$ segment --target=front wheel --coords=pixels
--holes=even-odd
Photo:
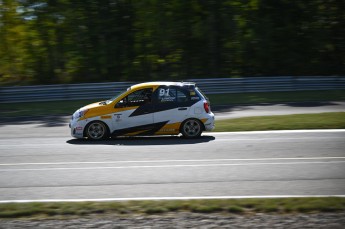
[[[182,125],[181,131],[182,135],[186,138],[197,138],[201,136],[203,130],[203,126],[201,122],[199,120],[195,119],[187,119]]]
[[[86,129],[86,137],[87,135],[88,139],[95,140],[100,140],[104,139],[108,137],[108,131],[107,126],[102,122],[96,121],[89,124]]]

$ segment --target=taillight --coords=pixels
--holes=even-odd
[[[204,108],[206,113],[210,113],[210,111],[209,104],[206,102],[204,102]]]

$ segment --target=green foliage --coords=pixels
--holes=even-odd
[[[58,0],[54,1],[42,0],[1,0],[0,8],[0,84],[7,85],[22,84],[42,84],[84,82],[119,81],[179,80],[189,78],[269,75],[341,75],[345,73],[345,46],[343,37],[345,25],[344,8],[342,1],[328,0],[300,1],[296,0],[250,0],[246,1],[234,0],[217,1],[213,0],[197,1],[177,0],[173,1],[157,0],[110,0],[106,1],[86,0]]]
[[[221,132],[236,131],[253,131],[276,130],[287,130],[310,129],[345,129],[345,112],[335,112],[333,113],[307,114],[286,115],[272,116],[251,117],[223,120],[216,121],[216,126],[215,131]]]

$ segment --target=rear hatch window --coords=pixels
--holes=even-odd
[[[207,96],[197,87],[196,86],[195,90],[199,97],[200,96],[202,98],[204,98],[210,105],[210,102]]]

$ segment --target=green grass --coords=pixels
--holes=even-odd
[[[335,112],[333,113],[305,114],[287,115],[270,116],[252,117],[237,118],[237,119],[216,120],[216,127],[214,131],[220,132],[243,131],[253,131],[276,130],[286,130],[309,129],[345,129],[345,112]]]
[[[345,90],[333,90],[331,91],[305,91],[283,92],[271,92],[249,93],[225,94],[219,94],[207,95],[211,102],[211,105],[220,105],[243,104],[249,104],[272,103],[279,103],[300,102],[323,101],[345,101]]]
[[[232,199],[216,200],[192,200],[170,201],[139,201],[117,202],[92,202],[62,203],[16,203],[0,204],[0,218],[42,218],[61,217],[98,216],[113,214],[121,215],[126,214],[162,214],[170,212],[222,213],[240,214],[263,213],[275,213],[279,214],[292,213],[338,212],[343,212],[345,209],[345,198],[329,197],[325,198],[288,198],[266,199],[241,199],[236,200]]]
[[[317,101],[345,101],[345,90],[334,90],[332,91],[313,91],[279,92],[257,93],[249,93],[227,94],[208,95],[212,105],[252,104],[265,103],[281,103],[294,102]],[[88,104],[99,101],[99,99],[92,100],[66,101],[42,102],[12,103],[0,104],[0,117],[9,117],[32,116],[59,115],[69,115],[79,108]]]

